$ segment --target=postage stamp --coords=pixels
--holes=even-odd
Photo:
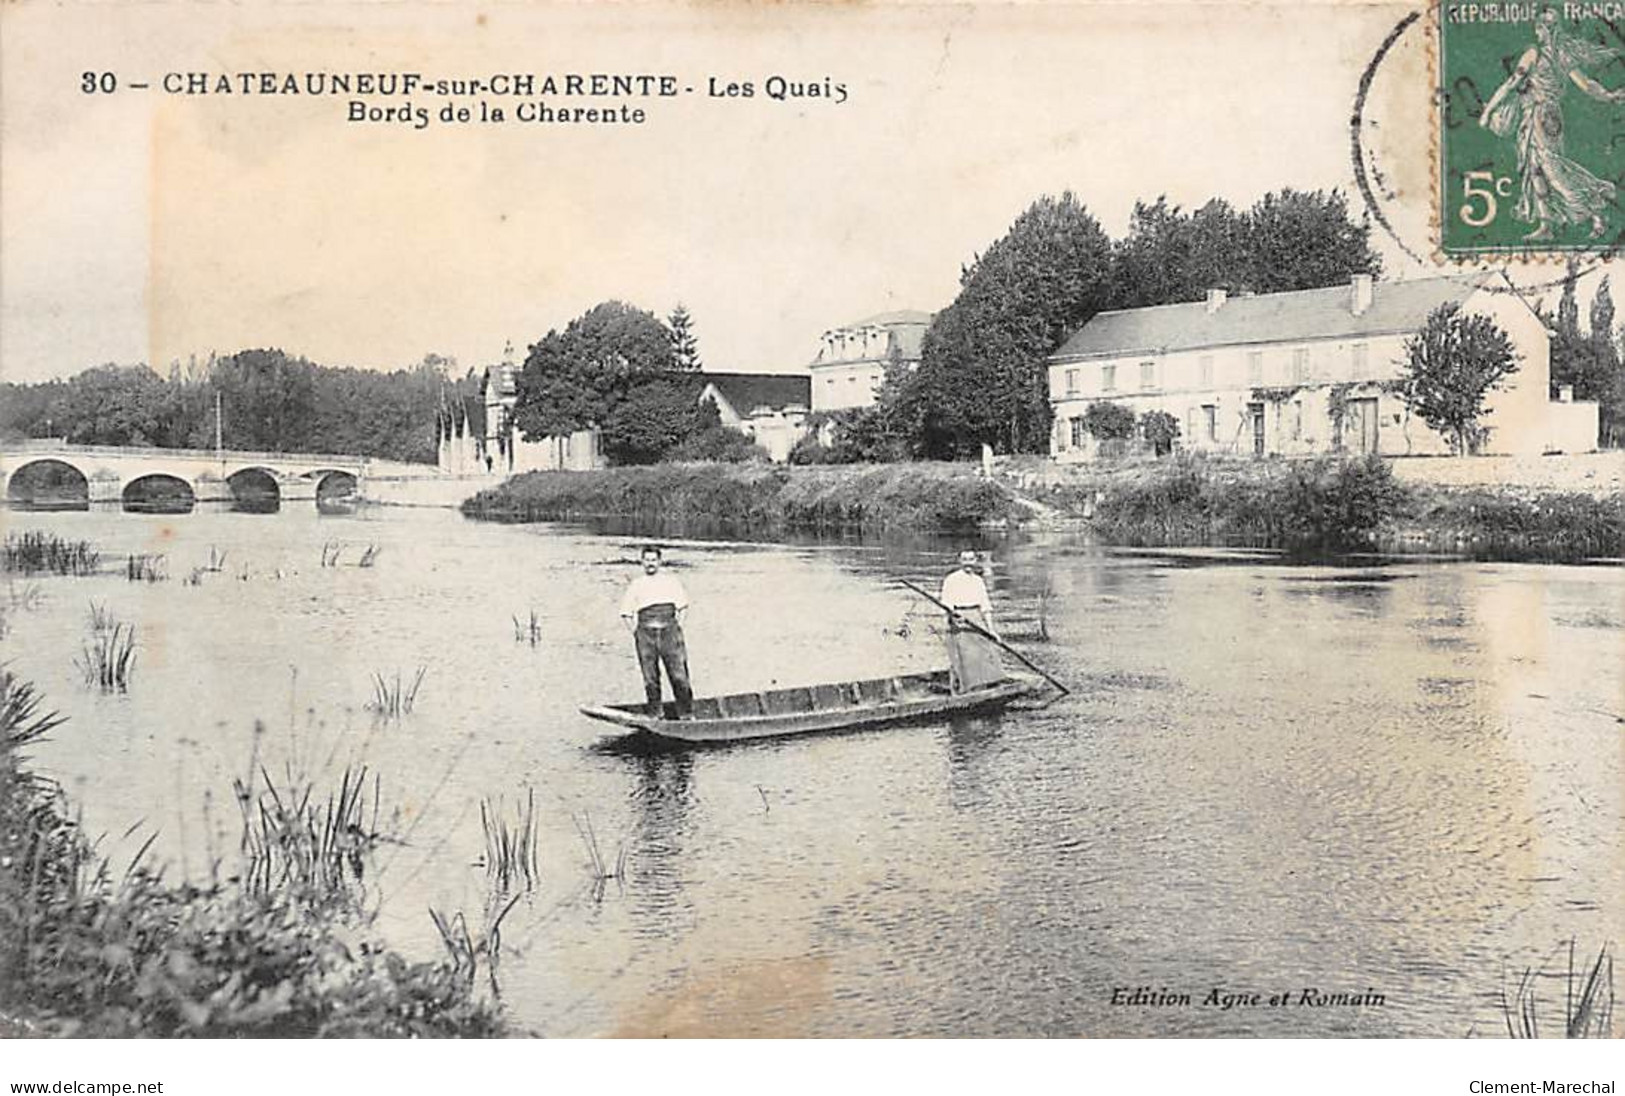
[[[1615,251],[1625,240],[1625,4],[1615,2],[1511,3],[1443,3],[1439,7],[1439,218],[1441,251],[1452,259],[1500,253],[1530,254]]]

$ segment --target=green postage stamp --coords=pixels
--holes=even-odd
[[[1532,3],[1441,3],[1439,8],[1440,148],[1440,242],[1445,255],[1455,257],[1508,253],[1613,251],[1625,243],[1625,1]]]

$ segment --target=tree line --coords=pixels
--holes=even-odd
[[[59,437],[76,444],[213,448],[219,407],[219,436],[227,449],[289,452],[322,452],[431,463],[437,459],[436,414],[444,401],[475,389],[473,374],[453,377],[454,361],[432,354],[414,367],[391,372],[322,366],[276,349],[256,349],[171,367],[167,379],[145,365],[100,365],[67,379],[35,384],[0,384],[0,439]]]
[[[1200,300],[1209,289],[1262,294],[1323,287],[1382,272],[1366,223],[1353,217],[1341,191],[1273,191],[1243,210],[1217,198],[1188,211],[1162,198],[1136,203],[1126,234],[1114,240],[1074,193],[1040,197],[1017,217],[1005,234],[962,266],[957,297],[930,322],[916,367],[893,358],[874,406],[814,418],[817,429],[791,456],[798,461],[950,459],[978,454],[984,444],[1001,453],[1046,453],[1052,428],[1046,361],[1066,338],[1100,312]],[[478,391],[474,372],[455,378],[451,361],[431,355],[414,368],[389,373],[324,367],[276,350],[249,350],[161,377],[144,366],[99,366],[66,381],[0,387],[0,436],[56,436],[87,443],[206,447],[213,444],[215,396],[221,397],[227,447],[346,453],[433,462],[444,408]],[[491,425],[500,438],[511,428],[531,440],[595,427],[606,455],[617,465],[676,459],[752,459],[762,456],[745,435],[722,427],[713,408],[697,402],[704,375],[692,317],[680,303],[665,319],[626,302],[602,302],[528,346],[511,421]],[[1602,404],[1603,441],[1617,445],[1625,434],[1625,380],[1607,279],[1592,298],[1589,330],[1581,331],[1573,268],[1553,323],[1552,382]],[[1158,451],[1171,447],[1178,423],[1147,426]],[[1120,433],[1125,424],[1101,422],[1101,430]]]
[[[839,414],[825,435],[832,443],[810,442],[795,455],[800,460],[950,459],[975,454],[985,443],[1000,453],[1047,453],[1052,421],[1046,361],[1065,339],[1099,312],[1200,300],[1209,289],[1264,293],[1323,287],[1381,271],[1380,256],[1370,247],[1369,226],[1352,218],[1341,192],[1282,189],[1243,210],[1216,198],[1189,212],[1165,199],[1136,203],[1126,236],[1114,241],[1072,192],[1039,198],[1015,220],[1008,232],[962,268],[958,295],[928,326],[917,368],[889,370],[876,406]]]

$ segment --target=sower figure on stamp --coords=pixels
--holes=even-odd
[[[661,672],[662,664],[671,685],[678,718],[686,717],[692,710],[692,697],[681,618],[689,604],[688,595],[679,581],[663,569],[663,557],[660,547],[646,546],[640,554],[643,572],[630,583],[622,598],[619,614],[633,632],[650,716],[659,717],[663,714]]]
[[[992,617],[991,599],[979,568],[977,552],[966,549],[959,554],[959,567],[943,580],[939,600],[951,610],[948,620],[947,644],[950,664],[950,683],[954,693],[963,692],[1006,680],[1006,674],[998,646],[981,631],[997,637]]]
[[[1497,88],[1485,104],[1478,122],[1501,137],[1513,134],[1522,187],[1514,213],[1519,220],[1536,226],[1526,240],[1552,240],[1555,226],[1589,223],[1591,238],[1600,237],[1606,229],[1603,213],[1615,199],[1616,184],[1593,174],[1570,157],[1566,150],[1562,102],[1571,84],[1595,100],[1612,103],[1625,102],[1625,89],[1608,90],[1584,69],[1602,70],[1620,60],[1614,50],[1580,38],[1564,27],[1555,8],[1545,7],[1535,24],[1536,44],[1522,54],[1511,74]]]

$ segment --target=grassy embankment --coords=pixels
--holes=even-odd
[[[771,535],[794,529],[879,531],[895,529],[965,531],[1012,518],[1017,505],[1009,489],[981,478],[974,465],[921,462],[917,464],[787,467],[764,465],[680,464],[586,472],[522,474],[463,503],[464,514],[489,520],[536,521],[617,518],[700,531]]]
[[[1245,544],[1312,551],[1361,549],[1463,552],[1498,558],[1617,556],[1625,545],[1625,495],[1598,497],[1582,492],[1533,491],[1510,486],[1494,490],[1402,483],[1381,460],[1324,458],[1313,460],[1267,461],[1184,457],[1040,472],[1025,477],[1026,490],[1060,512],[1083,516],[1108,540],[1139,544]]]
[[[501,1013],[478,995],[471,963],[412,963],[375,940],[362,902],[376,826],[377,785],[352,772],[328,793],[310,785],[276,787],[262,771],[233,789],[242,810],[241,863],[218,866],[211,884],[168,883],[144,861],[145,846],[121,869],[100,856],[74,819],[60,788],[30,772],[21,751],[60,724],[29,685],[0,668],[0,1035],[73,1035],[103,1037],[484,1036],[505,1034]]]
[[[678,465],[573,473],[530,473],[468,499],[464,513],[491,520],[532,521],[616,518],[664,526],[771,536],[792,529],[914,530],[964,532],[988,525],[1078,520],[1115,543],[1169,545],[1257,545],[1315,552],[1369,548],[1468,552],[1508,558],[1619,555],[1625,542],[1625,496],[1413,485],[1398,482],[1383,462],[1336,458],[1262,461],[1185,456],[1064,467],[1038,460],[1010,467],[989,482],[970,463],[797,467]]]

